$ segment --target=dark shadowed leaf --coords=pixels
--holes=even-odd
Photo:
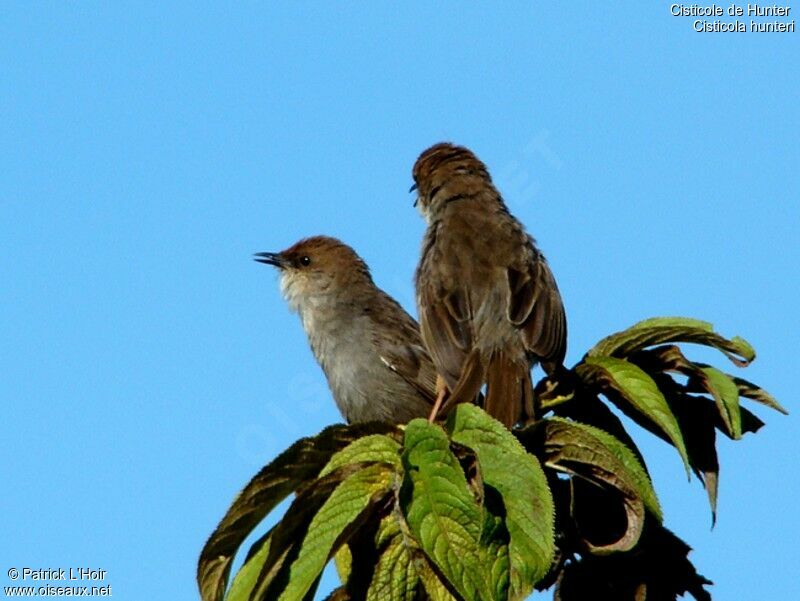
[[[751,433],[756,433],[760,428],[764,426],[764,422],[747,409],[740,407],[740,410],[742,422],[742,434]]]
[[[691,391],[708,393],[713,397],[726,432],[731,438],[740,439],[742,431],[738,389],[731,377],[708,365],[690,362],[676,345],[667,345],[634,353],[628,359],[656,378],[659,373],[668,371],[678,373],[688,377],[687,389]],[[666,393],[664,386],[661,391]]]
[[[536,384],[535,391],[535,398],[541,415],[557,407],[574,400],[577,393],[576,387],[579,381],[573,370],[561,370],[556,374],[543,378]]]
[[[593,426],[612,435],[621,442],[635,454],[643,468],[647,471],[643,455],[624,427],[621,421],[597,395],[581,390],[577,402],[561,405],[554,410],[555,415],[578,422]]]
[[[330,593],[325,599],[325,601],[352,601],[352,597],[348,592],[345,587],[339,587]]]
[[[451,413],[447,425],[453,440],[474,450],[479,462],[484,483],[500,492],[505,509],[505,522],[510,536],[509,551],[511,566],[511,598],[522,597],[530,593],[535,585],[549,570],[554,552],[554,511],[553,502],[546,478],[536,457],[526,452],[517,439],[501,424],[476,406],[463,404]]]
[[[711,596],[704,587],[712,582],[698,574],[688,557],[691,548],[668,530],[653,520],[648,520],[638,546],[632,551],[605,556],[587,555],[579,559],[572,560],[562,573],[555,590],[554,601],[595,601],[601,599],[612,599],[616,601],[674,601],[679,597],[689,593],[698,601],[711,601]]]
[[[611,357],[598,356],[585,358],[584,362],[576,366],[576,371],[586,384],[597,392],[603,394],[625,413],[638,422],[649,422],[666,435],[671,444],[677,448],[689,475],[689,464],[684,441],[676,419],[663,395],[651,377],[639,367],[625,360]]]
[[[716,517],[719,471],[719,464],[716,449],[716,431],[715,424],[719,424],[719,413],[715,403],[706,398],[685,394],[677,390],[668,396],[670,404],[678,420],[685,439],[692,469],[704,486],[706,490],[712,513],[712,525],[716,522]]]
[[[617,490],[626,514],[627,526],[617,539],[600,545],[587,540],[586,545],[597,554],[630,549],[636,542],[643,526],[646,507],[658,519],[662,518],[660,508],[649,478],[632,451],[611,435],[591,426],[554,417],[542,420],[519,434],[526,447],[538,456],[547,467],[593,483],[599,488]]]
[[[347,539],[346,544],[342,544],[334,555],[337,571],[344,586],[350,596],[354,599],[364,599],[375,571],[378,560],[378,551],[376,543],[376,539],[381,520],[380,516],[388,512],[395,501],[393,491],[370,514],[367,519],[363,520]],[[394,484],[397,480],[397,476],[393,475],[392,480]]]
[[[591,357],[608,356],[623,358],[634,352],[656,344],[684,342],[711,346],[718,349],[737,365],[745,366],[755,359],[755,352],[748,342],[738,337],[727,339],[715,333],[712,324],[700,320],[678,317],[659,317],[642,321],[623,331],[604,338],[586,354]]]
[[[463,598],[469,601],[499,598],[493,586],[491,568],[486,562],[485,550],[482,538],[485,520],[483,510],[477,504],[467,484],[466,478],[455,456],[450,449],[448,437],[441,428],[422,419],[414,419],[406,426],[403,461],[406,479],[401,494],[401,505],[409,527],[425,553]]]
[[[381,422],[346,426],[338,425],[327,428],[316,436],[299,440],[258,473],[234,500],[226,514],[204,547],[199,559],[197,577],[202,601],[218,601],[223,598],[233,558],[242,542],[262,519],[283,499],[316,476],[333,454],[354,440],[368,434],[379,433],[385,434],[398,432],[396,427]]]

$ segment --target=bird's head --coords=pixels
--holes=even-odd
[[[492,182],[486,167],[469,149],[445,142],[432,145],[420,155],[413,168],[412,175],[415,183],[412,187],[418,194],[415,205],[428,223],[432,222],[450,201],[470,197]]]
[[[367,266],[352,248],[334,238],[323,236],[314,236],[300,241],[286,249],[277,253],[267,252],[256,253],[254,257],[256,261],[274,266],[280,271],[280,284],[282,293],[292,309],[301,312],[306,308],[347,299],[365,285],[372,286],[372,280]]]

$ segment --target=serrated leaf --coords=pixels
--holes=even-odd
[[[324,476],[345,465],[357,463],[384,463],[398,469],[400,468],[400,445],[395,439],[383,434],[373,434],[357,439],[341,450],[334,454],[318,476]]]
[[[456,601],[456,597],[449,591],[440,578],[435,572],[428,559],[424,558],[415,560],[415,566],[428,598],[420,597],[426,601]],[[463,601],[459,597],[457,601]]]
[[[337,425],[325,429],[316,436],[299,440],[259,472],[237,496],[228,511],[204,546],[198,562],[197,579],[202,601],[220,601],[224,596],[233,557],[241,544],[259,522],[283,499],[316,476],[333,454],[354,440],[368,434],[397,432],[397,428],[391,425],[376,422],[349,426]]]
[[[634,352],[656,344],[683,342],[702,344],[716,348],[722,352],[736,365],[745,366],[755,359],[755,351],[747,341],[737,336],[727,339],[714,332],[712,324],[695,319],[678,317],[659,317],[642,321],[621,332],[613,334],[603,339],[588,352],[586,356],[595,357],[601,356],[626,357]]]
[[[584,456],[581,447],[596,453],[596,458],[604,458],[612,478],[605,481],[611,484],[615,482],[624,483],[624,488],[616,487],[626,494],[631,491],[642,500],[645,506],[658,520],[662,520],[662,513],[651,480],[636,456],[631,450],[615,437],[598,428],[556,417],[544,420],[546,445],[561,446],[560,453],[562,457],[577,461]],[[575,445],[571,453],[566,450],[560,441],[567,441],[568,446]],[[591,452],[584,457],[591,460]],[[595,462],[600,469],[604,467]]]
[[[363,601],[366,597],[370,584],[373,579],[379,558],[379,549],[377,543],[379,528],[382,522],[381,518],[396,505],[396,490],[399,486],[399,474],[393,473],[391,479],[390,490],[384,498],[364,518],[359,520],[355,528],[350,528],[347,537],[346,544],[341,545],[335,555],[337,563],[337,570],[344,567],[344,573],[340,571],[341,581],[350,596],[354,599]],[[343,550],[347,552],[347,566],[339,565]]]
[[[298,555],[290,567],[288,584],[279,597],[279,601],[302,601],[335,550],[335,545],[347,528],[389,491],[392,472],[385,464],[374,464],[355,472],[341,482],[312,519]]]
[[[505,523],[510,536],[509,553],[511,568],[511,598],[520,598],[530,593],[536,583],[548,573],[554,554],[554,510],[553,501],[545,475],[536,457],[526,452],[517,439],[499,422],[474,405],[461,404],[450,415],[447,426],[453,440],[474,450],[478,458],[484,483],[500,492],[505,510]]]
[[[406,479],[401,496],[401,506],[409,527],[423,550],[462,597],[468,601],[495,599],[496,595],[492,589],[491,578],[483,561],[481,549],[481,538],[484,522],[483,512],[476,503],[467,485],[466,478],[449,446],[449,441],[441,428],[422,419],[415,419],[408,423],[405,433],[403,461]]]
[[[692,391],[706,392],[713,397],[726,432],[734,439],[741,439],[741,416],[738,389],[729,376],[713,367],[700,363],[693,363],[684,356],[679,347],[672,345],[667,345],[648,350],[639,351],[631,355],[629,360],[651,373],[655,379],[660,372],[673,371],[689,377],[687,388]],[[662,392],[666,394],[665,387],[661,385]]]
[[[723,424],[722,431],[735,440],[741,438],[743,431],[753,431],[758,429],[750,414],[743,415],[744,411],[739,404],[739,396],[761,400],[778,410],[783,409],[769,394],[749,382],[732,376],[705,364],[690,362],[677,346],[662,346],[650,350],[640,351],[631,356],[630,360],[649,372],[662,371],[672,371],[688,376],[687,390],[691,392],[707,392],[713,397]],[[749,419],[748,429],[743,427],[742,419]]]
[[[484,521],[481,541],[480,556],[489,574],[493,599],[504,599],[509,596],[510,578],[509,533],[504,518],[504,504],[499,492],[490,486],[486,486],[484,491],[483,508]]]
[[[346,465],[327,476],[315,479],[299,490],[295,498],[282,518],[272,530],[270,548],[250,597],[252,599],[275,599],[289,582],[291,566],[300,553],[301,545],[306,536],[311,523],[320,509],[328,500],[335,490],[347,477],[369,466],[364,464]]]
[[[567,418],[573,421],[593,426],[612,435],[633,452],[646,472],[648,471],[646,463],[642,454],[620,420],[596,394],[587,394],[583,391],[577,402],[560,406],[553,412],[556,416]]]
[[[407,599],[419,599],[419,601],[455,601],[438,574],[434,572],[429,559],[424,553],[413,536],[397,504],[382,521],[376,539],[382,547],[387,547],[391,544],[401,544],[403,553],[393,565],[388,558],[382,557],[375,571],[374,585],[375,589],[370,588],[368,601],[382,601],[386,599],[404,598],[403,595],[414,594]],[[383,585],[387,580],[391,581],[390,593],[386,593]],[[382,571],[389,572],[379,579],[378,573]]]
[[[555,417],[543,419],[518,435],[527,439],[526,447],[538,450],[539,457],[549,468],[594,482],[604,487],[610,487],[619,491],[624,503],[628,522],[627,530],[618,540],[606,545],[596,545],[586,541],[592,551],[598,553],[628,550],[636,544],[644,522],[644,511],[646,507],[656,519],[661,520],[661,510],[650,479],[632,451],[611,435],[595,427]]]
[[[665,398],[651,377],[639,367],[627,361],[611,357],[587,357],[576,368],[578,375],[589,385],[594,387],[608,398],[624,412],[635,418],[648,420],[664,433],[679,452],[688,475],[690,471],[689,462],[685,445],[678,423]]]
[[[420,583],[418,574],[412,560],[412,548],[413,542],[402,532],[400,522],[401,516],[393,514],[386,517],[381,523],[377,538],[378,551],[380,556],[375,569],[372,581],[367,592],[366,601],[381,601],[390,599],[394,601],[414,601],[417,597],[417,593]]]

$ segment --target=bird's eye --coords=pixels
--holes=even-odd
[[[302,256],[299,261],[302,266],[308,266],[311,262],[311,261],[310,257],[306,256]]]

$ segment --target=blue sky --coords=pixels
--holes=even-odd
[[[195,599],[194,568],[200,548],[242,484],[289,443],[340,419],[296,318],[288,312],[269,269],[250,260],[252,252],[278,250],[309,234],[333,234],[355,247],[371,265],[376,281],[414,313],[412,278],[424,226],[407,193],[413,160],[428,145],[445,139],[469,146],[487,163],[512,210],[538,239],[558,279],[570,321],[568,361],[573,364],[598,338],[652,315],[686,315],[711,320],[723,334],[745,336],[760,356],[742,375],[765,386],[794,413],[788,418],[756,409],[768,426],[737,444],[722,441],[719,522],[712,533],[705,495],[697,481],[687,485],[678,456],[664,444],[638,432],[671,528],[696,548],[691,559],[714,582],[715,599],[798,598],[797,440],[795,398],[800,202],[800,39],[797,34],[695,33],[691,18],[670,16],[668,3],[378,4],[209,5],[5,3],[0,21],[0,323],[2,478],[0,582],[7,586],[7,568],[88,566],[105,569],[116,599]],[[724,365],[724,357],[695,352],[693,356]]]

